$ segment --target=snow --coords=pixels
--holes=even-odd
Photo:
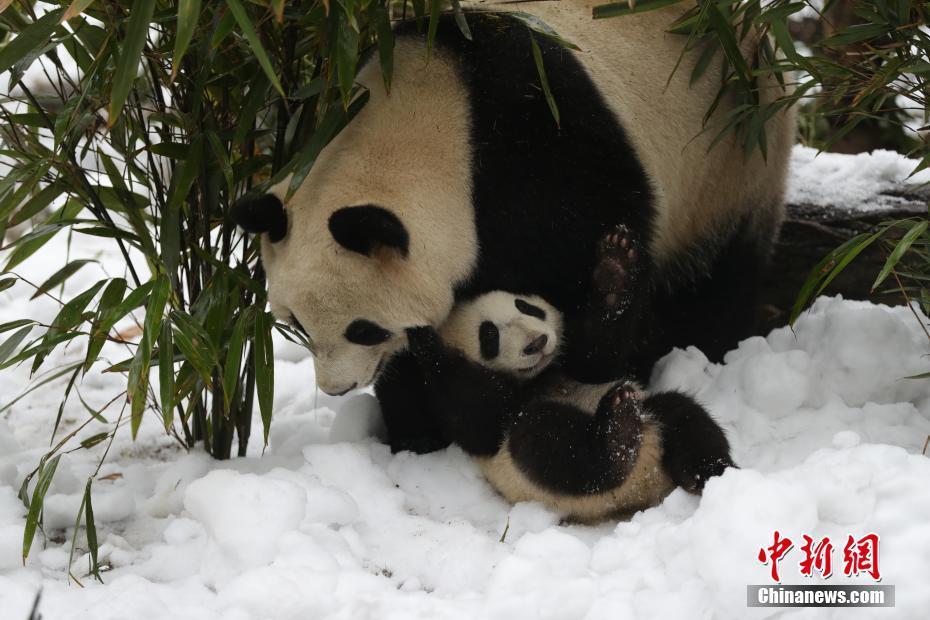
[[[872,210],[889,207],[906,201],[903,197],[887,195],[883,192],[898,191],[908,185],[916,187],[930,182],[930,170],[923,170],[910,177],[920,161],[906,158],[893,151],[881,150],[853,155],[830,153],[818,153],[816,149],[795,145],[790,164],[790,176],[787,191],[787,201],[791,204],[841,207],[854,210]]]
[[[275,420],[264,456],[258,419],[248,457],[217,463],[197,450],[187,453],[163,433],[154,415],[144,420],[137,442],[120,431],[92,489],[104,583],[87,576],[86,542],[80,532],[72,570],[84,587],[67,581],[72,528],[87,478],[96,468],[105,445],[64,454],[46,500],[47,542],[39,533],[25,567],[20,560],[25,510],[16,496],[21,481],[48,449],[62,380],[31,393],[0,415],[0,607],[3,619],[25,619],[40,588],[44,618],[184,619],[581,618],[923,618],[930,607],[930,461],[920,453],[930,432],[930,388],[927,381],[903,378],[928,371],[930,346],[909,310],[823,297],[794,326],[744,341],[718,365],[694,348],[673,351],[656,366],[651,389],[683,389],[695,395],[727,429],[739,467],[709,482],[702,498],[675,491],[661,504],[623,521],[591,526],[560,523],[558,516],[537,503],[508,504],[495,494],[465,454],[454,448],[427,455],[391,454],[380,438],[384,432],[373,396],[364,392],[335,400],[314,389],[312,362],[294,345],[277,340]],[[796,542],[780,569],[784,583],[820,583],[798,573],[801,535],[829,536],[840,549],[834,568],[839,573],[846,536],[880,533],[882,583],[896,586],[896,609],[787,609],[746,607],[746,585],[769,583],[769,568],[755,558],[760,548],[771,544],[775,529]],[[851,157],[821,155],[799,148],[794,155],[792,194],[867,198],[909,171],[910,162],[881,153]],[[26,316],[49,319],[57,309],[49,299],[26,303],[31,290],[21,283],[0,294],[0,322]],[[90,406],[102,406],[120,391],[121,377],[92,371],[77,388]],[[121,263],[104,240],[90,238],[74,243],[111,273],[121,273]],[[28,367],[0,372],[0,408],[21,393],[28,383]],[[61,266],[37,256],[20,267],[23,274],[38,282]],[[59,439],[87,418],[74,397],[65,408]],[[102,275],[92,265],[74,277],[73,290],[88,286]],[[82,356],[77,347],[55,353],[46,369]],[[871,583],[870,578],[837,574],[824,584]],[[63,255],[67,238],[55,238],[46,257]],[[103,355],[116,362],[126,351],[108,343]],[[77,434],[79,440],[103,429],[96,421]],[[104,413],[115,421],[120,402]]]

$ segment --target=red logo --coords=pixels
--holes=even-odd
[[[843,549],[843,574],[849,577],[868,573],[876,582],[881,579],[879,568],[879,535],[870,532],[857,540],[850,534]],[[833,574],[833,545],[828,537],[817,540],[803,533],[804,544],[800,547],[803,557],[799,563],[799,571],[801,575],[811,577],[816,573],[827,579]],[[771,579],[776,582],[780,582],[779,569],[779,561],[783,559],[794,546],[790,538],[784,537],[776,530],[773,536],[773,543],[767,547],[760,548],[757,557],[759,562],[770,567]]]

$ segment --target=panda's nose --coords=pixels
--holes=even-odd
[[[523,350],[524,355],[533,355],[542,351],[548,342],[548,336],[545,334],[541,334],[530,342]]]

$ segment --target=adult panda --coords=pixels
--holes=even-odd
[[[780,220],[792,119],[778,114],[769,122],[767,164],[757,152],[747,159],[732,138],[708,149],[714,132],[701,133],[703,116],[718,92],[718,82],[710,76],[688,85],[695,57],[686,55],[673,79],[666,84],[687,38],[663,32],[681,11],[673,7],[617,19],[591,20],[591,0],[520,4],[583,50],[573,53],[537,35],[551,90],[561,113],[557,128],[540,87],[526,26],[510,16],[468,12],[473,41],[463,38],[450,15],[442,17],[430,57],[423,36],[412,23],[397,26],[392,93],[385,92],[377,57],[370,58],[356,80],[371,91],[368,104],[324,150],[304,183],[285,205],[282,188],[238,202],[231,216],[248,232],[263,233],[262,254],[273,312],[303,329],[313,344],[317,382],[323,391],[336,395],[375,382],[393,449],[433,450],[447,444],[422,391],[423,378],[415,360],[405,352],[407,326],[442,324],[455,303],[495,289],[537,294],[550,301],[565,317],[564,373],[576,380],[595,383],[626,374],[632,368],[644,376],[655,359],[675,345],[695,344],[714,357],[749,333],[753,287]],[[581,312],[589,294],[597,240],[617,225],[624,225],[640,251],[630,304],[610,327],[613,341],[636,346],[586,347]],[[721,101],[717,113],[725,116],[733,102]],[[774,87],[761,91],[762,100],[775,96]],[[705,76],[719,75],[712,64]]]

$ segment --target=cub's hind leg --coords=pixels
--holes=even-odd
[[[670,391],[650,395],[644,402],[644,406],[660,424],[663,451],[662,462],[664,469],[675,484],[692,493],[701,493],[708,479],[721,474],[726,468],[735,466],[731,458],[729,443],[723,430],[703,407],[692,398],[680,392]]]
[[[643,412],[634,387],[629,384],[619,384],[603,396],[594,416],[571,405],[549,400],[534,400],[525,405],[519,415],[515,416],[508,429],[508,448],[514,461],[524,474],[536,484],[551,493],[581,496],[607,492],[622,485],[636,464],[643,436],[644,424]]]

